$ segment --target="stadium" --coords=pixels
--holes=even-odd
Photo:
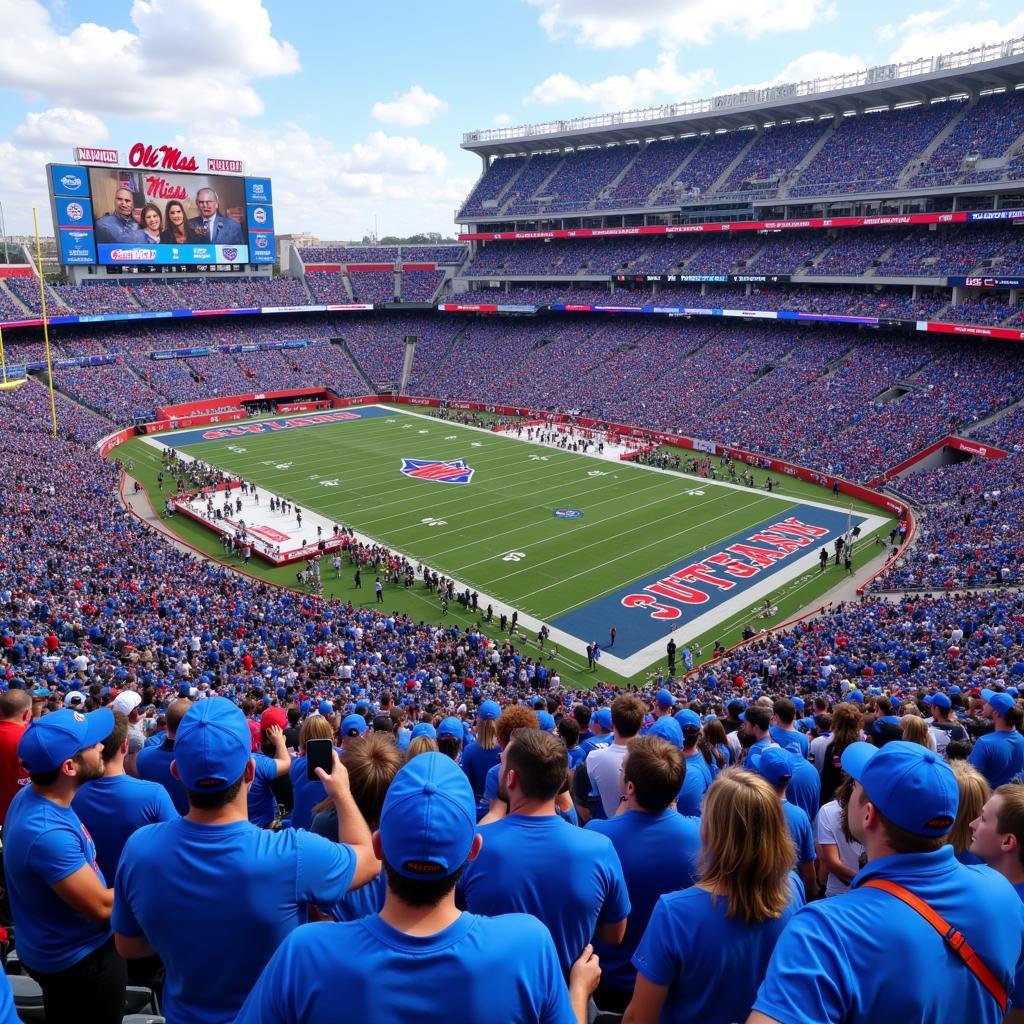
[[[5,244],[1,273],[0,708],[4,744],[5,992],[0,1021],[312,1021],[351,996],[354,1018],[653,1021],[1014,1020],[1024,942],[1024,707],[1024,119],[1024,38],[984,47],[668,105],[464,133],[480,172],[455,215],[455,243],[316,245],[278,233],[273,200],[293,187],[249,160],[139,143],[129,150],[78,148],[73,161],[46,164],[53,240]],[[457,926],[446,902],[481,924],[478,977],[468,979],[423,938]],[[252,833],[222,862],[173,828],[227,828],[236,808]],[[161,923],[176,907],[159,888],[188,864],[192,949]],[[366,1012],[360,969],[419,990]],[[563,865],[580,886],[527,885],[503,899],[514,866],[530,879]],[[896,982],[938,964],[956,982],[929,995]],[[527,844],[512,825],[532,815],[575,827]],[[217,951],[245,938],[247,958],[227,980],[210,969]],[[687,915],[732,954],[728,967],[701,953]],[[347,930],[368,919],[425,945]],[[300,984],[305,959],[344,981]],[[664,830],[645,842],[634,820],[655,810]],[[41,822],[75,848],[24,838]],[[335,943],[354,952],[343,970],[319,952]]]

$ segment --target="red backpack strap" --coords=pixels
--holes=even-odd
[[[1006,1012],[1008,998],[1004,987],[968,943],[965,936],[922,899],[901,885],[886,879],[873,879],[864,883],[860,888],[873,888],[881,890],[897,898],[913,909],[937,931],[997,1002],[1002,1013]]]

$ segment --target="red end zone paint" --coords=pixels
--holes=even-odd
[[[363,418],[359,414],[340,410],[309,416],[305,416],[282,420],[269,420],[253,423],[213,429],[201,432],[202,440],[217,440],[226,438],[261,434],[322,424]]]

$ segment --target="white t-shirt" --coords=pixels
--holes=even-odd
[[[819,846],[830,845],[837,847],[840,860],[844,866],[856,873],[859,869],[859,858],[864,849],[860,842],[847,840],[842,828],[842,812],[838,801],[834,800],[821,806],[815,820],[815,841]],[[826,884],[826,897],[841,895],[849,892],[849,885],[830,872]]]
[[[828,733],[811,739],[809,747],[810,759],[821,776],[825,762],[825,754],[828,746],[832,739],[832,734]]]
[[[609,818],[613,817],[618,807],[622,793],[621,788],[621,767],[628,750],[628,746],[613,743],[606,746],[596,748],[589,754],[586,760],[587,773],[592,786],[599,794],[605,814]]]

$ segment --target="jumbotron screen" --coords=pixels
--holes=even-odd
[[[49,164],[47,168],[59,256],[63,265],[146,266],[150,267],[273,264],[275,257],[274,230],[271,183],[269,179],[201,173],[181,173],[128,168]]]

